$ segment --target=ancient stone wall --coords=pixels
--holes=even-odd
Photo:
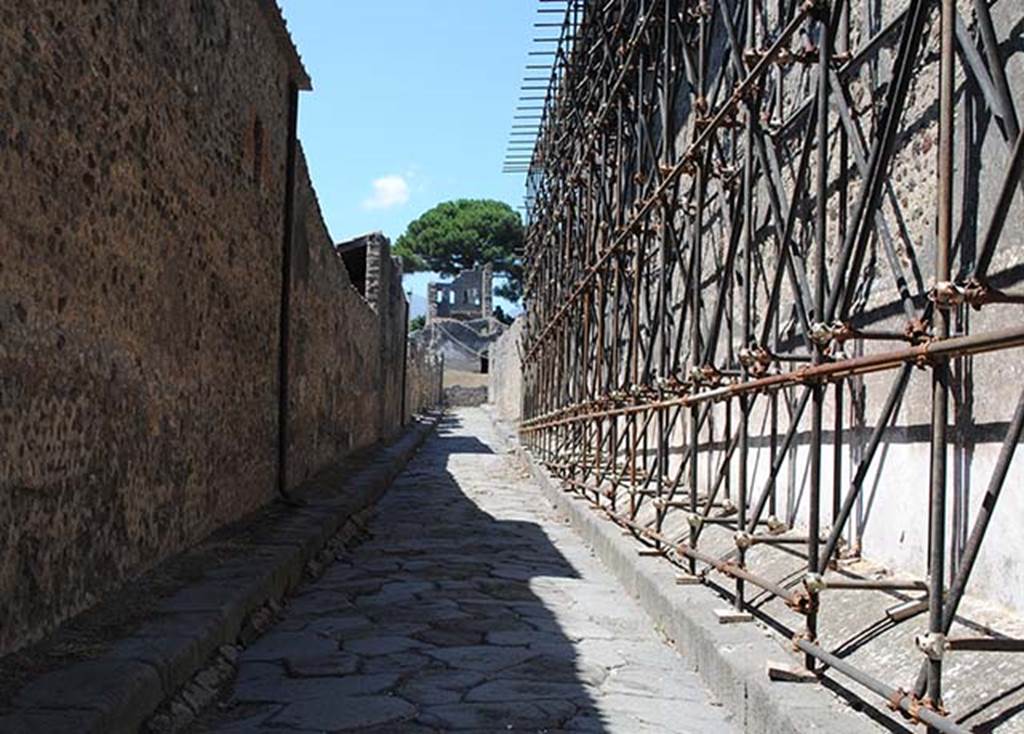
[[[349,451],[367,446],[395,429],[399,422],[390,415],[386,425],[380,408],[370,409],[395,398],[386,394],[383,371],[392,354],[383,352],[385,329],[377,310],[352,286],[342,259],[338,256],[322,218],[316,195],[311,185],[304,157],[300,155],[296,179],[296,225],[293,245],[290,314],[288,449],[289,486],[297,485]],[[399,288],[396,308],[404,308],[404,299]]]
[[[415,339],[410,339],[408,343],[406,386],[406,414],[407,418],[439,405],[442,399],[443,359],[440,354],[428,347],[428,345]]]
[[[488,394],[488,389],[486,385],[468,386],[460,384],[455,384],[444,387],[444,402],[446,406],[453,407],[474,407],[483,405],[487,402]]]
[[[403,375],[406,356],[407,319],[407,304],[402,287],[402,268],[400,258],[390,256],[390,242],[381,236],[371,252],[370,262],[377,262],[376,295],[376,308],[382,337],[379,346],[380,359],[382,367],[380,372],[381,388],[380,417],[383,435],[391,434],[402,423]]]
[[[0,654],[21,646],[152,564],[276,497],[282,276],[291,86],[308,86],[275,5],[267,1],[67,4],[51,0],[0,6],[0,83],[7,92],[0,105],[0,236],[0,528]],[[293,486],[340,456],[396,430],[402,353],[392,346],[404,324],[404,298],[393,272],[383,321],[348,284],[348,275],[332,247],[300,156],[296,190],[290,317],[289,485]]]
[[[489,356],[489,370],[488,401],[492,406],[495,416],[502,420],[516,422],[521,419],[522,401],[522,382],[523,378],[519,347],[525,320],[521,317],[516,319],[498,339],[490,345]]]
[[[440,318],[426,323],[424,329],[416,335],[417,339],[430,344],[432,349],[445,355],[446,370],[475,374],[481,374],[483,358],[487,357],[489,345],[503,333],[505,326],[495,318],[463,320]]]

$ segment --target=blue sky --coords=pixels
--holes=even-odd
[[[530,45],[537,5],[529,0],[280,0],[289,28],[313,82],[314,91],[301,93],[298,129],[329,230],[337,242],[376,229],[396,240],[409,222],[436,204],[454,198],[495,198],[516,207],[522,203],[523,176],[501,174],[501,166]],[[419,275],[407,278],[406,288],[423,297],[429,276]]]

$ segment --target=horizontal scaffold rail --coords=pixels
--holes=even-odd
[[[954,0],[624,0],[612,3],[567,0],[527,173],[526,310],[522,349],[524,398],[521,434],[527,447],[565,486],[693,575],[725,577],[738,611],[750,610],[750,586],[798,611],[805,626],[793,634],[808,671],[845,674],[930,731],[967,731],[944,707],[944,686],[956,685],[957,668],[944,656],[1018,651],[1022,646],[1000,637],[949,637],[1001,496],[1024,425],[1024,387],[1004,378],[1021,372],[1023,245],[1007,233],[1024,232],[1024,145],[1006,55],[1024,33],[1024,6],[972,0],[970,17],[961,16]],[[913,610],[925,614],[920,677],[901,688],[845,660],[819,632],[829,593],[923,593]],[[904,559],[922,578],[879,579],[834,577],[837,562],[869,555],[865,487],[874,483],[870,504],[887,502],[888,483],[921,455],[916,509],[898,521],[927,547],[923,557]],[[949,463],[980,444],[983,428],[971,413],[981,406],[1010,413],[997,451],[989,433],[987,490],[980,506],[966,508],[950,476],[972,468]],[[752,566],[766,548],[799,559],[805,574],[794,583]],[[894,430],[902,432],[924,452],[891,446]],[[997,389],[1007,398],[983,401],[975,397]]]

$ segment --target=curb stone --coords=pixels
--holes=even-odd
[[[36,734],[66,732],[105,734],[136,732],[161,703],[185,684],[221,646],[236,641],[248,616],[268,602],[282,597],[302,580],[305,567],[350,518],[376,502],[438,424],[443,414],[437,412],[411,425],[397,440],[372,452],[367,462],[348,475],[330,469],[312,482],[312,493],[303,496],[304,505],[258,528],[243,555],[230,559],[205,575],[201,581],[185,587],[159,604],[155,617],[142,624],[132,635],[113,643],[103,655],[52,671],[32,680],[15,695],[11,711],[0,716],[0,731],[4,734]],[[328,483],[345,491],[330,494],[320,491]]]
[[[487,411],[505,448],[516,448],[543,494],[612,573],[693,666],[709,688],[732,714],[735,725],[746,734],[806,734],[816,732],[835,734],[862,734],[867,731],[889,731],[849,706],[819,684],[773,682],[768,679],[764,662],[787,656],[783,646],[756,625],[719,625],[714,612],[722,607],[723,599],[705,586],[676,586],[674,567],[657,559],[637,556],[635,542],[621,535],[619,527],[593,511],[588,503],[573,500],[528,452],[521,449],[514,430]]]

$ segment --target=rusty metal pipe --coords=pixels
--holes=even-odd
[[[798,639],[794,641],[798,648],[887,700],[890,706],[944,734],[969,734],[968,730],[960,726],[946,717],[925,706],[903,691],[879,680],[855,667],[846,661],[828,652],[818,645],[804,639]]]
[[[603,410],[585,411],[585,406],[575,406],[566,410],[559,410],[525,421],[522,425],[524,431],[538,430],[561,424],[603,417],[628,415],[635,412],[678,405],[691,406],[704,402],[725,400],[745,392],[763,392],[804,385],[818,381],[824,382],[834,378],[868,374],[896,368],[906,364],[927,364],[938,359],[978,354],[1024,346],[1024,325],[1016,325],[983,333],[933,340],[920,345],[811,366],[780,374],[664,400]],[[563,412],[576,414],[568,418],[558,417]]]

